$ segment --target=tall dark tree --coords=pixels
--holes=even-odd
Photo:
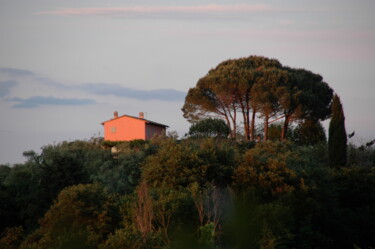
[[[256,110],[251,104],[251,90],[253,86],[263,76],[262,72],[269,68],[281,68],[281,64],[277,60],[259,56],[249,56],[249,57],[232,60],[227,60],[221,63],[215,68],[210,70],[207,75],[200,79],[197,83],[195,87],[190,89],[185,99],[184,105],[182,109],[184,117],[190,122],[194,122],[209,117],[220,117],[224,119],[231,130],[232,137],[236,137],[237,119],[237,112],[243,117],[245,136],[247,140],[254,139],[255,116]]]
[[[333,98],[332,105],[332,115],[329,127],[329,162],[331,167],[335,167],[342,166],[346,165],[347,160],[346,156],[347,150],[347,136],[345,126],[345,118],[342,105],[339,96],[335,94]]]
[[[182,109],[184,117],[190,122],[195,122],[210,117],[219,117],[225,120],[231,131],[231,137],[236,137],[238,124],[242,123],[246,140],[255,140],[255,121],[257,112],[264,120],[265,133],[267,133],[269,118],[276,118],[271,122],[284,118],[284,122],[280,138],[285,140],[290,124],[297,120],[310,120],[317,122],[327,119],[331,112],[330,107],[333,91],[323,80],[322,76],[303,69],[296,69],[282,66],[278,60],[259,56],[250,56],[245,58],[233,59],[224,61],[215,68],[211,70],[197,82],[196,86],[190,89],[187,95]],[[238,117],[242,117],[242,122],[238,122]],[[265,141],[268,135],[264,135]]]
[[[310,71],[303,69],[297,69],[286,67],[283,68],[288,74],[287,80],[281,80],[276,92],[280,109],[280,113],[284,119],[283,130],[282,128],[281,139],[285,139],[287,134],[290,123],[295,120],[309,120],[315,123],[317,123],[328,118],[331,112],[330,108],[330,104],[332,100],[333,90],[323,81],[323,77]]]

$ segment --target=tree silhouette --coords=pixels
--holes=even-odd
[[[342,105],[339,96],[335,94],[333,98],[332,107],[332,115],[329,127],[329,139],[328,143],[329,147],[329,162],[331,167],[345,166],[347,161],[346,155],[347,149],[347,137],[345,127],[345,118]]]

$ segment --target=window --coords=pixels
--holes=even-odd
[[[116,127],[111,127],[110,131],[111,129],[111,133],[116,133],[116,129],[117,131]]]

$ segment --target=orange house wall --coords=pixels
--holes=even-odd
[[[116,119],[111,120],[105,123],[104,124],[104,139],[107,141],[128,141],[136,139],[146,139],[146,133],[145,131],[146,125],[145,121],[124,116],[125,117],[120,117]],[[115,128],[117,132],[113,132],[113,128]]]

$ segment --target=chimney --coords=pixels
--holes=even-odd
[[[116,110],[114,113],[114,118],[118,118],[118,112]]]
[[[144,113],[143,112],[139,112],[139,118],[144,119]]]

